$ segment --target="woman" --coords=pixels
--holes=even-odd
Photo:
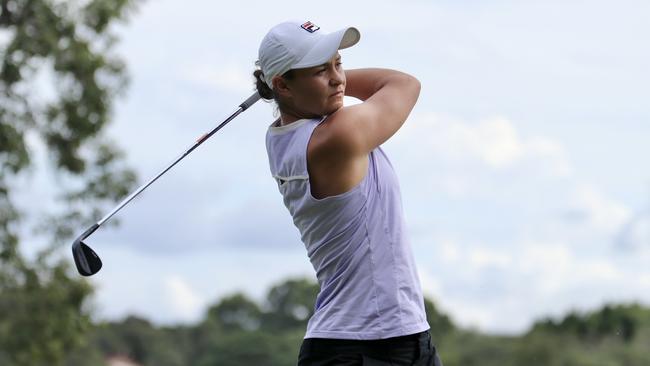
[[[280,117],[269,127],[266,138],[270,169],[306,248],[320,286],[313,315],[309,320],[299,357],[299,365],[440,365],[429,335],[421,290],[402,215],[402,206],[397,178],[387,157],[380,146],[401,127],[417,100],[420,89],[419,80],[401,72],[383,69],[362,69],[343,71],[339,50],[355,45],[361,37],[357,29],[348,28],[327,34],[312,22],[286,22],[273,27],[261,42],[255,75],[260,96],[277,103]],[[363,103],[347,107],[343,105],[344,94],[360,99]]]

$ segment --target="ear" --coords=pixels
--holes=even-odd
[[[277,75],[273,77],[272,81],[273,89],[281,96],[285,97],[289,97],[290,96],[292,91],[291,90],[285,79],[281,76]]]

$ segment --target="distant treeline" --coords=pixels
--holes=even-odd
[[[85,346],[69,356],[69,366],[100,365],[110,357],[120,356],[146,366],[273,365],[295,365],[307,320],[312,314],[315,297],[318,291],[317,285],[305,279],[291,279],[271,288],[263,304],[257,303],[242,294],[235,294],[222,299],[208,310],[204,318],[198,324],[189,326],[159,327],[144,319],[131,316],[122,321],[96,324]],[[650,366],[650,309],[637,304],[621,305],[609,305],[589,313],[571,313],[561,319],[546,319],[536,322],[527,333],[517,336],[496,336],[460,328],[454,324],[448,316],[438,311],[431,300],[426,299],[426,309],[434,340],[446,366],[496,365],[503,366],[588,366],[605,365]]]

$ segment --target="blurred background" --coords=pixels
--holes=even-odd
[[[384,146],[400,178],[405,211],[434,339],[446,365],[650,365],[650,331],[650,109],[648,105],[650,52],[648,46],[650,3],[642,0],[544,1],[332,1],[324,3],[103,0],[0,0],[0,365],[294,365],[318,288],[302,243],[270,175],[264,144],[265,131],[274,119],[274,105],[260,102],[225,127],[115,216],[87,241],[104,260],[104,269],[92,278],[81,278],[74,269],[69,249],[73,239],[227,116],[254,90],[252,76],[259,42],[271,26],[287,19],[310,20],[329,32],[351,25],[361,29],[360,44],[342,51],[343,68],[384,67],[409,72],[422,82],[421,97],[405,126]]]

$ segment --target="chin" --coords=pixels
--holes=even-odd
[[[330,106],[326,109],[324,114],[328,115],[331,114],[332,114],[337,111],[343,107],[343,102],[341,101]]]

